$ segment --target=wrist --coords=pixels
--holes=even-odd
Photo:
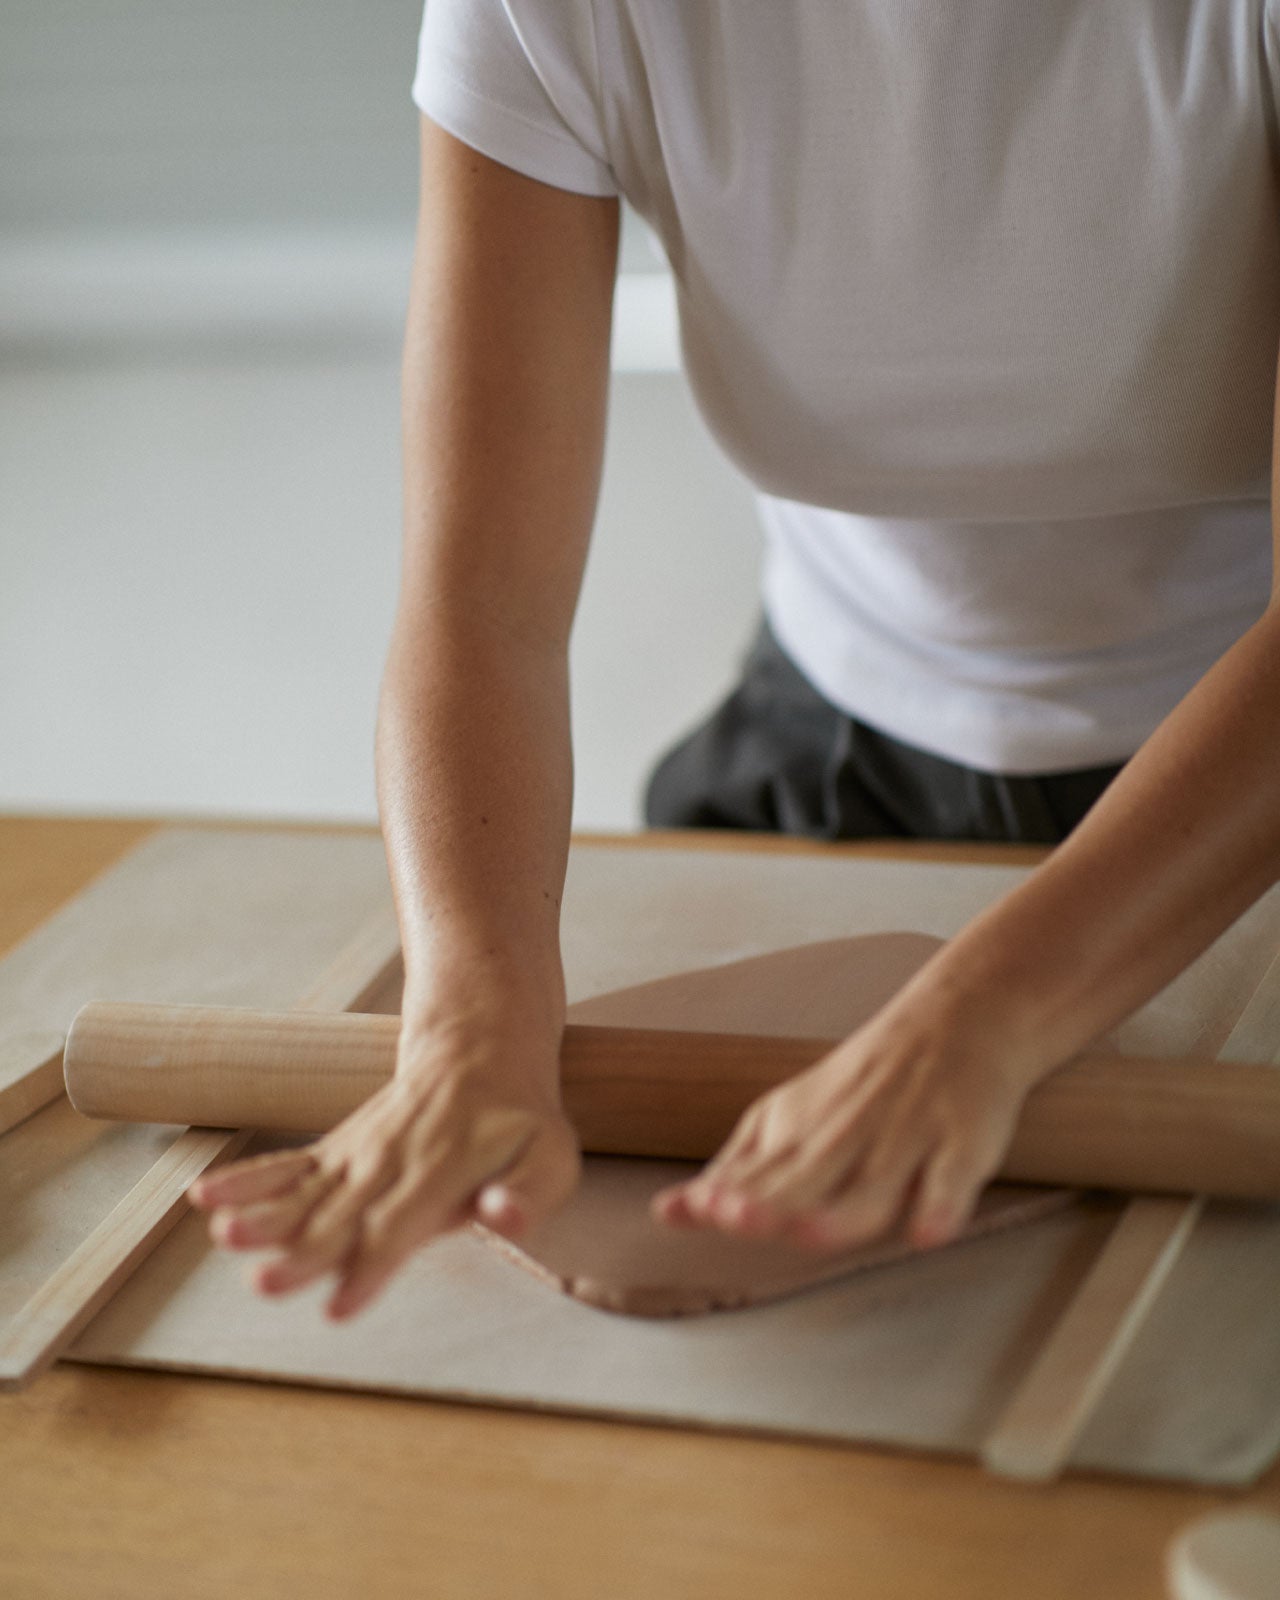
[[[1020,952],[1002,950],[986,940],[970,939],[967,931],[938,952],[886,1007],[882,1020],[895,1031],[905,1029],[920,1036],[920,1049],[974,1061],[995,1070],[1016,1087],[1027,1089],[1060,1065],[1086,1041],[1064,1044],[1047,1024],[1050,984]]]
[[[397,1063],[397,1076],[513,1072],[542,1083],[558,1082],[560,1050],[565,1014],[563,982],[557,967],[553,978],[533,982],[528,972],[502,974],[482,965],[448,973],[438,970],[412,984],[406,980]]]

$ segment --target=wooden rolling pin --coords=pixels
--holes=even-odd
[[[273,1012],[92,1002],[78,1013],[67,1040],[64,1058],[68,1095],[80,1113],[113,1119],[320,1133],[333,1126],[392,1076],[399,1024],[397,1016]],[[1079,1057],[1036,1086],[1028,1097],[999,1176],[1009,1180],[1126,1190],[1206,1193],[1235,1198],[1280,1200],[1280,1069],[1259,1065],[1098,1055]],[[701,1159],[712,1156],[750,1101],[827,1053],[834,1041],[569,1025],[562,1057],[564,1104],[588,1152]]]

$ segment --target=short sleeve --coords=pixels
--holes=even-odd
[[[585,194],[605,196],[620,192],[592,115],[596,104],[594,46],[591,8],[561,0],[537,0],[525,8],[536,15],[518,18],[508,0],[425,0],[412,95],[417,108],[451,134],[496,161],[550,185]],[[529,40],[536,40],[536,58],[531,52]]]

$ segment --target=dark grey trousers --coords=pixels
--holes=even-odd
[[[763,625],[748,655],[740,684],[708,720],[666,754],[649,779],[644,813],[649,826],[759,830],[830,839],[901,837],[1052,844],[1064,839],[1120,769],[1118,765],[1029,776],[1006,776],[974,770],[899,742],[838,711],[809,684]]]

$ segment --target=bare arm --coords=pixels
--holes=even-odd
[[[968,930],[950,958],[969,983],[998,984],[1008,993],[1014,1042],[1035,1062],[1055,1065],[1158,991],[1203,950],[1280,876],[1280,378],[1278,371],[1271,478],[1273,579],[1270,603],[1262,618],[1221,658],[1135,755],[1077,831],[1023,887]]]
[[[564,1200],[578,1177],[577,1143],[559,1108],[558,1058],[564,1008],[557,925],[569,836],[572,777],[566,651],[595,509],[602,458],[618,203],[555,190],[489,160],[422,119],[421,206],[403,364],[405,522],[402,585],[380,705],[377,750],[380,807],[405,951],[406,981],[397,1078],[337,1129],[306,1150],[239,1164],[201,1180],[192,1198],[214,1212],[213,1236],[231,1249],[280,1248],[255,1276],[262,1292],[283,1294],[336,1270],[330,1314],[346,1317],[370,1302],[411,1251],[473,1215],[514,1234]]]
[[[1268,612],[1207,674],[1142,747],[1075,833],[1028,880],[953,939],[888,1008],[825,1061],[755,1106],[704,1176],[663,1196],[658,1209],[669,1220],[766,1235],[786,1232],[815,1244],[846,1245],[869,1239],[904,1213],[919,1244],[943,1242],[958,1230],[1007,1146],[1018,1109],[1029,1087],[1162,988],[1280,876],[1280,584],[1274,583]],[[1271,481],[1275,571],[1280,575],[1280,397]]]
[[[497,165],[423,120],[421,215],[403,366],[405,537],[400,601],[384,684],[378,735],[378,774],[382,817],[405,942],[407,1031],[430,1026],[442,1006],[452,1016],[465,993],[481,1007],[517,992],[543,1038],[559,1037],[558,906],[568,842],[571,790],[566,648],[597,497],[603,443],[610,315],[618,230],[617,203],[554,190]]]

